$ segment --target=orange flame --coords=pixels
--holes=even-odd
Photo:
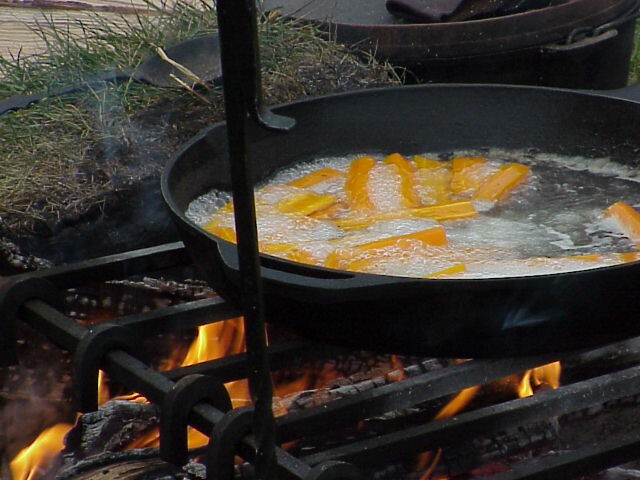
[[[51,460],[61,451],[64,446],[64,437],[73,425],[66,423],[59,423],[44,430],[31,444],[20,451],[10,463],[11,476],[13,480],[32,480],[36,478],[49,467]]]
[[[244,348],[244,331],[242,317],[232,319],[205,325],[198,327],[198,333],[181,362],[175,361],[168,361],[163,365],[168,369],[178,366],[187,366],[219,358],[231,354],[242,352]],[[250,403],[249,389],[246,380],[227,382],[225,386],[230,396],[234,407]],[[159,433],[157,428],[145,433],[129,444],[127,449],[157,447],[159,443]],[[209,438],[192,428],[188,428],[188,448],[195,448],[208,444]],[[131,398],[136,401],[146,400],[144,397]]]
[[[480,386],[473,386],[462,390],[455,395],[434,417],[436,420],[450,417],[454,415],[464,408],[473,398],[476,394]]]
[[[198,329],[198,334],[182,362],[182,366],[192,365],[197,363],[222,357],[229,354],[241,352],[244,350],[244,331],[242,317],[232,319],[201,326]]]
[[[558,361],[528,370],[524,373],[517,387],[517,393],[519,398],[523,398],[534,394],[534,388],[538,387],[544,384],[554,389],[559,387],[560,383],[561,363]]]
[[[185,366],[219,358],[244,351],[244,325],[241,317],[201,326],[198,329],[198,334],[188,351],[182,363]],[[242,405],[246,405],[250,403],[249,389],[246,380],[232,381],[225,384],[234,408]],[[209,439],[195,429],[189,428],[188,435],[189,448],[196,448],[207,444]]]
[[[478,386],[473,386],[468,388],[464,389],[459,392],[434,416],[434,420],[448,418],[456,414],[468,405],[475,396],[480,387]],[[430,450],[423,453],[418,456],[416,470],[423,472],[419,480],[427,480],[431,478],[434,471],[440,461],[442,454],[442,450],[438,449],[434,455]]]
[[[110,397],[110,393],[109,388],[107,384],[106,373],[102,370],[98,370],[98,405],[102,405],[108,401]]]
[[[242,317],[232,319],[201,326],[198,329],[198,334],[181,364],[185,366],[219,358],[228,355],[244,351],[244,327]],[[231,398],[234,407],[250,403],[250,398],[248,386],[245,380],[229,382],[225,385]]]

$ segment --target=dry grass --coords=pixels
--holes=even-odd
[[[127,188],[143,179],[157,177],[172,151],[206,125],[222,118],[222,98],[219,89],[196,92],[183,88],[158,88],[126,81],[117,85],[107,83],[95,85],[80,92],[39,102],[27,109],[3,114],[0,118],[0,230],[11,235],[36,231],[44,233],[56,229],[56,222],[82,215],[92,207],[99,206],[109,192]],[[78,35],[58,30],[44,21],[38,32],[48,45],[47,53],[35,58],[0,59],[0,98],[80,82],[96,73],[119,67],[135,66],[159,47],[215,31],[215,12],[204,4],[196,8],[179,2],[171,12],[159,11],[152,18],[139,16],[136,23],[121,27],[104,22]],[[312,27],[289,24],[271,17],[261,26],[265,95],[268,103],[279,103],[309,95],[320,95],[334,91],[389,83],[389,69],[372,63],[359,61],[343,48],[322,39]]]
[[[0,115],[0,235],[55,231],[57,222],[80,216],[104,203],[110,192],[126,189],[143,179],[157,178],[170,154],[203,127],[222,118],[222,93],[216,89],[196,92],[183,88],[162,89],[131,82],[117,84],[99,84],[80,92],[42,101],[27,109]],[[79,35],[61,31],[44,20],[37,32],[49,46],[47,52],[35,58],[0,58],[0,98],[80,82],[96,73],[138,64],[158,47],[216,31],[214,10],[205,4],[196,7],[178,2],[171,13],[160,9],[152,16],[139,16],[135,22],[120,26],[104,21],[96,14],[97,27],[81,29]],[[306,96],[396,82],[389,69],[369,61],[358,60],[345,49],[322,39],[312,27],[287,23],[270,17],[261,26],[264,92],[267,103],[282,103]],[[640,32],[638,28],[631,66],[631,79],[640,79]]]

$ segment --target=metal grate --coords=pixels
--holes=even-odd
[[[161,373],[154,370],[136,354],[135,340],[159,334],[184,330],[238,316],[241,312],[220,298],[197,300],[144,313],[125,316],[91,327],[82,326],[61,312],[61,291],[88,281],[120,279],[190,264],[181,243],[175,243],[14,277],[0,292],[3,338],[7,345],[2,358],[6,364],[13,358],[12,346],[15,321],[24,322],[73,355],[73,393],[78,411],[87,412],[97,409],[97,369],[103,369],[113,379],[161,407],[161,457],[177,466],[187,462],[186,428],[188,424],[210,437],[206,459],[209,479],[233,478],[233,458],[237,454],[248,462],[256,461],[257,441],[251,430],[251,410],[244,407],[233,409],[223,383],[247,377],[250,366],[245,353]],[[623,366],[619,370],[524,398],[484,407],[447,419],[404,426],[373,438],[365,438],[305,455],[294,455],[279,447],[275,449],[278,478],[307,479],[359,479],[359,469],[394,461],[424,451],[458,443],[473,436],[520,426],[640,394],[640,366]],[[288,413],[276,419],[276,431],[279,444],[323,433],[329,424],[334,429],[351,426],[362,420],[449,396],[465,388],[490,382],[557,359],[546,356],[512,359],[473,360],[436,370],[425,369],[406,379],[332,401],[328,404]],[[517,465],[511,471],[491,477],[497,479],[569,478],[615,465],[634,459],[640,446],[639,432],[625,437],[616,437],[579,450],[565,452]],[[277,343],[267,348],[271,369],[277,370],[305,358],[320,358],[335,354],[336,348],[300,340]],[[605,347],[588,353],[592,359],[604,358],[609,350]]]

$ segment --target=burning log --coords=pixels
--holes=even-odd
[[[65,440],[65,447],[62,452],[60,469],[56,475],[57,480],[91,480],[98,476],[103,480],[183,480],[204,478],[204,467],[200,464],[192,462],[182,468],[174,466],[160,459],[158,448],[151,446],[135,447],[147,433],[151,432],[150,437],[157,441],[156,432],[159,419],[159,412],[157,407],[149,403],[126,400],[110,400],[99,407],[97,411],[82,415],[75,426],[68,433]]]
[[[101,405],[97,411],[82,415],[75,426],[67,435],[65,448],[63,455],[66,463],[75,463],[89,457],[110,452],[117,452],[122,450],[134,441],[144,432],[156,426],[159,418],[158,408],[148,403],[141,403],[124,400],[112,400]]]
[[[153,452],[154,458],[143,458],[150,453],[137,455],[132,451],[124,455],[107,455],[98,457],[90,462],[80,463],[69,469],[61,472],[55,477],[59,480],[93,480],[99,477],[102,480],[184,480],[196,478],[191,476],[180,469],[164,462],[157,457],[157,451]]]

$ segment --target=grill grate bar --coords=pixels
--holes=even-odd
[[[112,323],[147,336],[163,333],[175,332],[240,316],[240,311],[220,297],[214,297],[171,306],[161,309],[134,315],[129,315],[113,320]]]
[[[161,405],[165,397],[175,384],[160,373],[155,371],[133,356],[121,350],[113,350],[106,355],[103,367],[110,377],[143,395],[151,401]],[[204,434],[209,436],[214,427],[223,417],[224,413],[206,402],[200,402],[194,406],[189,417],[189,424]],[[280,448],[276,448],[276,454],[280,471],[286,478],[303,479],[311,468],[304,462],[294,457]],[[253,460],[257,445],[253,435],[246,435],[239,446],[241,455],[247,460]]]
[[[175,383],[164,375],[156,371],[134,356],[120,349],[112,349],[105,354],[100,366],[111,378],[144,396],[152,402],[161,405],[170,390],[174,387]],[[89,333],[89,329],[80,325],[54,308],[39,300],[30,300],[20,309],[20,318],[43,333],[57,345],[71,352],[75,352],[80,341]],[[210,435],[213,428],[223,417],[223,412],[202,401],[194,407],[189,418],[190,424],[206,435]],[[278,466],[285,478],[303,478],[310,469],[307,464],[297,459],[283,450],[277,448]],[[241,451],[246,460],[252,460],[257,446],[253,435],[247,435],[242,440]],[[120,327],[113,325],[114,331]],[[83,385],[76,389],[82,391]]]
[[[594,405],[602,405],[603,399],[614,400],[631,396],[640,392],[640,365],[625,370],[608,374],[592,379],[561,387],[557,389],[540,392],[533,396],[515,400],[461,414],[451,418],[437,421],[380,436],[375,439],[370,439],[329,450],[305,457],[305,461],[312,465],[330,460],[340,460],[363,464],[375,462],[383,455],[399,458],[401,451],[404,456],[409,451],[419,452],[467,439],[472,435],[485,433],[489,431],[498,432],[551,417],[581,410]],[[637,449],[632,455],[629,459],[637,458]]]
[[[191,261],[182,242],[175,242],[113,255],[106,256],[67,265],[63,265],[49,269],[19,275],[14,278],[27,277],[46,278],[61,289],[92,282],[126,278],[135,275],[169,269],[175,267],[189,265]]]
[[[276,446],[277,468],[281,479],[306,479],[318,466],[341,462],[372,466],[438,447],[454,444],[471,436],[511,429],[537,421],[581,410],[604,402],[637,395],[640,390],[640,365],[628,368],[629,360],[614,372],[538,393],[534,396],[479,409],[452,418],[404,428],[371,439],[361,440],[299,458]],[[277,437],[283,442],[323,433],[329,424],[333,428],[353,425],[359,420],[410,407],[452,395],[467,387],[484,384],[558,359],[556,355],[509,359],[472,360],[357,393],[324,405],[288,413],[276,421]],[[153,403],[161,405],[180,380],[193,374],[206,374],[222,382],[246,378],[248,370],[247,354],[239,354],[167,372],[157,372],[142,361],[140,355],[121,344],[110,344],[95,368],[103,368],[112,379],[148,398]],[[525,480],[554,477],[566,478],[619,464],[637,457],[640,437],[632,435],[579,450],[516,465],[512,471],[492,477],[491,480]],[[129,333],[135,338],[182,330],[238,316],[239,310],[220,298],[214,297],[114,319],[104,326],[107,333],[112,326],[118,334]],[[113,272],[118,271],[121,276],[144,273],[148,265],[190,268],[175,252],[183,252],[181,244],[171,244],[134,252],[132,261],[124,254],[76,264],[82,273],[74,273],[74,265],[38,273],[37,278],[51,281],[50,285],[71,287],[85,278],[111,280]],[[54,343],[77,356],[77,350],[96,330],[80,325],[51,304],[46,294],[44,300],[28,299],[17,309],[17,318],[44,334]],[[345,350],[303,341],[292,341],[268,346],[267,351],[272,369],[287,368],[297,362],[335,355]],[[208,436],[226,415],[215,404],[202,401],[193,407],[189,416],[189,424]],[[629,339],[629,349],[621,344],[583,352],[577,356],[599,364],[598,358],[614,355],[635,359],[633,347],[640,339]],[[241,438],[237,453],[250,462],[254,461],[259,441],[252,433]],[[79,394],[97,387],[90,380]],[[114,257],[118,267],[107,266]],[[570,359],[566,354],[561,360]]]
[[[247,378],[247,361],[246,354],[240,353],[213,360],[202,362],[198,364],[176,368],[162,373],[168,378],[175,381],[188,375],[197,374],[210,375],[223,382],[227,382]],[[293,341],[269,346],[268,351],[272,370],[283,368],[288,368],[297,363],[308,359],[319,358],[337,354],[343,350],[336,347],[329,347],[305,341]]]
[[[635,433],[579,449],[525,462],[515,465],[512,471],[506,472],[488,477],[484,477],[483,480],[546,480],[550,478],[574,478],[581,475],[599,471],[637,459],[640,446],[640,433]]]
[[[548,355],[513,359],[505,359],[473,360],[406,379],[401,382],[392,383],[345,398],[333,401],[330,404],[294,412],[276,421],[281,440],[290,440],[311,433],[318,433],[325,430],[328,423],[335,427],[355,424],[356,421],[386,413],[390,411],[406,408],[454,394],[468,387],[485,384],[511,374],[518,373],[557,360],[557,356]]]

